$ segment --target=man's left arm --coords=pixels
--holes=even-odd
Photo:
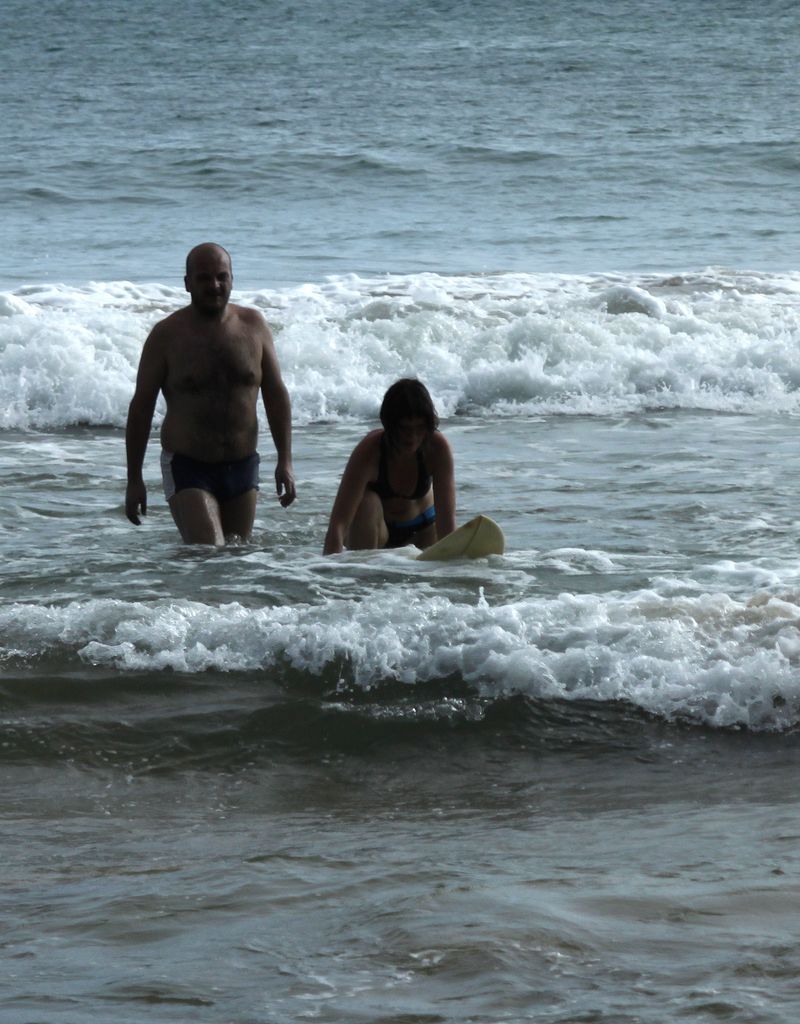
[[[283,381],[271,332],[263,318],[258,314],[261,320],[262,348],[261,377],[261,393],[270,430],[277,453],[277,463],[275,471],[276,489],[282,506],[287,507],[295,500],[296,492],[292,460],[292,440],[291,405],[289,393]]]

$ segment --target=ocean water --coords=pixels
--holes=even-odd
[[[60,0],[34,5],[7,0],[0,11],[4,72],[1,178],[5,242],[0,260],[0,284],[125,280],[177,282],[184,255],[199,237],[222,238],[235,256],[240,286],[253,287],[318,280],[335,273],[683,271],[717,264],[746,269],[786,269],[795,266],[799,162],[792,113],[800,104],[797,64],[797,10],[783,1],[679,0],[659,9],[638,0],[546,4],[535,0],[445,0],[424,4],[398,0],[343,0],[322,12],[314,2],[235,0],[222,8],[206,0],[170,5],[153,0],[87,0],[75,19]]]
[[[798,14],[790,4],[507,3],[234,3],[29,5],[9,0],[0,13],[5,80],[0,175],[5,244],[0,255],[0,839],[2,1024],[77,1024],[85,1021],[378,1024],[728,1022],[786,1024],[800,1009],[798,742],[800,727],[800,519],[797,515],[800,305],[796,59]],[[147,456],[150,514],[138,530],[123,518],[123,430],[141,346],[152,324],[184,303],[182,261],[189,246],[211,237],[233,253],[236,301],[259,308],[271,324],[294,412],[298,502],[283,511],[270,489],[272,449],[262,417],[262,489],[252,542],[216,550],[181,545],[160,491],[156,433]],[[374,422],[385,386],[411,373],[428,383],[456,457],[459,521],[485,511],[505,528],[506,555],[473,562],[417,563],[409,550],[320,555],[328,514],[347,454]]]

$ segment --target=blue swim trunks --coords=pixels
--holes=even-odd
[[[227,462],[209,463],[194,459],[187,456],[162,450],[161,457],[162,476],[165,496],[168,501],[179,491],[189,488],[197,488],[209,492],[221,503],[241,495],[252,489],[258,489],[260,457],[257,452],[240,460]]]

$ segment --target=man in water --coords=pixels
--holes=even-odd
[[[186,259],[185,286],[191,297],[190,304],[157,323],[147,338],[140,358],[135,393],[129,407],[126,432],[127,469],[126,517],[137,526],[148,507],[142,468],[159,390],[165,395],[166,413],[161,429],[161,462],[165,495],[184,542],[220,545],[229,537],[249,538],[255,518],[259,457],[256,450],[258,435],[257,400],[260,389],[277,454],[276,491],[284,508],[296,499],[291,450],[291,408],[288,392],[283,382],[270,330],[259,311],[229,303],[233,280],[230,255],[220,246],[207,242],[192,249]]]

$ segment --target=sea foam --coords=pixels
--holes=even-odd
[[[299,424],[375,417],[384,388],[399,376],[417,375],[427,383],[444,418],[459,415],[617,414],[656,408],[700,409],[738,412],[797,411],[800,380],[800,276],[711,271],[676,277],[601,275],[586,277],[514,274],[454,277],[426,274],[367,279],[350,276],[285,290],[241,293],[233,298],[261,309],[273,327],[283,372],[292,396],[295,421]],[[160,286],[112,283],[73,288],[63,286],[31,287],[0,295],[0,427],[11,429],[124,424],[143,341],[154,322],[185,302],[185,292]]]
[[[0,661],[25,663],[50,656],[123,671],[261,673],[267,670],[278,679],[287,670],[298,670],[336,691],[355,687],[367,693],[388,681],[409,685],[460,678],[490,700],[518,693],[534,700],[623,702],[664,719],[681,719],[713,727],[745,727],[755,730],[785,730],[800,724],[800,592],[759,592],[737,600],[723,593],[665,595],[654,590],[602,595],[566,594],[493,603],[479,590],[471,600],[456,601],[395,587],[376,594],[372,600],[323,599],[322,603],[255,609],[232,603],[210,607],[187,599],[149,603],[104,599],[71,602],[61,606],[16,604],[0,609]]]

